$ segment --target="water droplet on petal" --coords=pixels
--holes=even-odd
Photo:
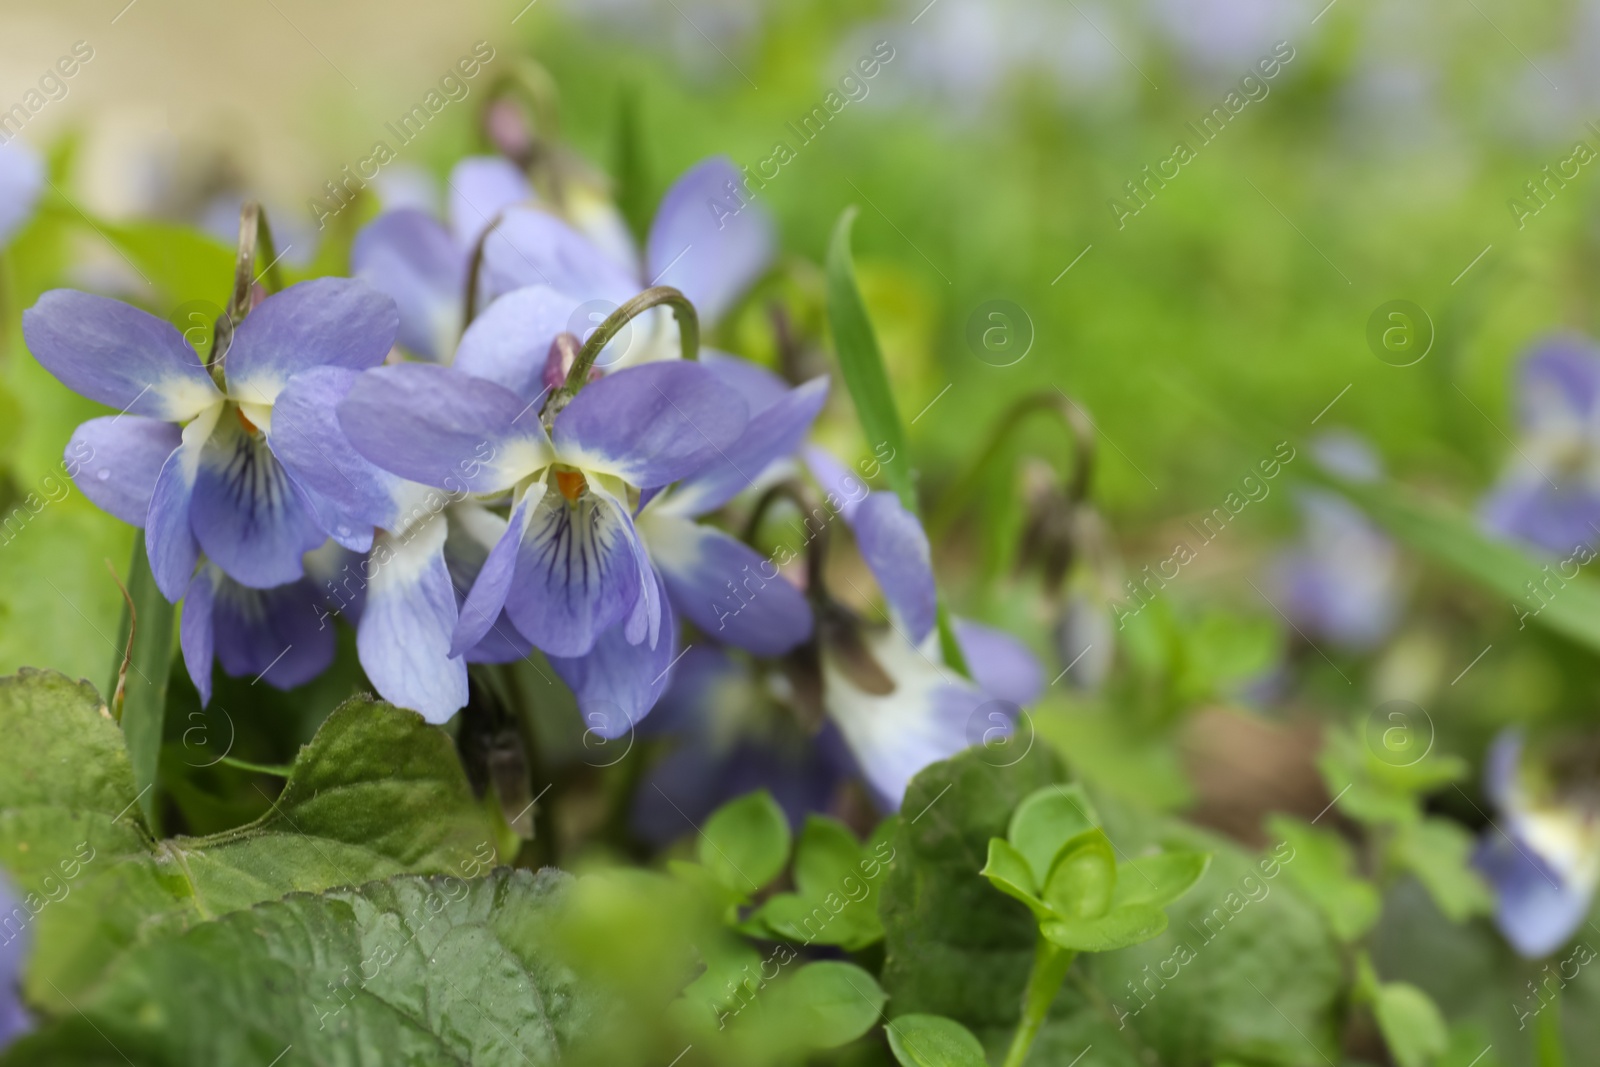
[[[337,532],[340,537],[346,537],[350,536],[351,532],[350,528],[347,525],[341,524],[337,527]]]
[[[107,468],[102,468],[97,472],[96,476],[98,480],[103,481],[109,480],[111,471]]]

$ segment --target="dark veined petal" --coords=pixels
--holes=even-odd
[[[789,651],[810,636],[813,624],[812,612],[802,593],[778,573],[775,563],[722,531],[671,515],[646,514],[640,518],[640,530],[675,609],[713,640],[743,648],[759,656],[777,656]]]
[[[406,364],[377,368],[360,375],[338,407],[339,423],[356,451],[370,461],[406,479],[446,489],[453,494],[500,492],[550,463],[550,447],[535,406],[505,388],[446,367],[422,364]]]
[[[772,220],[764,208],[750,201],[737,168],[724,156],[703,161],[682,175],[663,198],[647,240],[647,271],[649,285],[672,285],[685,293],[696,307],[704,326],[714,325],[771,262],[776,244]]]
[[[41,365],[69,388],[83,396],[131,414],[178,422],[191,419],[221,397],[202,360],[173,325],[120,301],[73,290],[51,290],[23,314],[23,329],[28,348]]]
[[[378,692],[391,703],[420,712],[429,722],[443,723],[468,701],[467,675],[464,660],[450,654],[451,637],[457,622],[457,602],[444,555],[448,520],[441,514],[400,536],[382,534],[376,539],[369,565],[371,577],[356,641],[362,666]]]
[[[561,492],[548,491],[532,505],[520,543],[505,607],[520,631],[538,647],[551,656],[577,657],[588,653],[601,634],[630,614],[641,594],[641,573],[636,552],[637,534],[627,513],[610,499],[590,490],[570,502]]]
[[[132,415],[117,415],[88,420],[76,429],[63,457],[82,493],[102,510],[134,526],[144,526],[155,487],[164,464],[182,442],[181,428],[169,422]]]
[[[361,230],[351,247],[351,269],[357,278],[393,299],[399,312],[397,342],[413,354],[435,362],[447,362],[461,327],[463,297],[468,263],[467,252],[455,242],[444,226],[426,213],[412,208],[384,212]]]
[[[523,538],[531,516],[547,491],[545,483],[537,482],[532,484],[516,503],[507,525],[484,559],[461,606],[450,650],[452,655],[460,655],[477,646],[499,625],[510,592]]]
[[[670,681],[671,667],[678,651],[675,623],[665,597],[663,601],[661,628],[667,637],[651,647],[649,642],[631,643],[619,624],[600,634],[587,654],[576,658],[550,657],[550,664],[574,692],[587,732],[608,741],[626,736],[653,707]]]
[[[555,420],[552,440],[562,461],[578,467],[616,475],[632,486],[644,489],[665,484],[688,475],[734,445],[746,427],[748,413],[743,399],[706,369],[685,361],[652,363],[619,371],[585,386]],[[752,477],[758,470],[741,472]]]
[[[267,298],[238,325],[224,358],[224,368],[230,397],[250,403],[271,403],[295,373],[319,366],[336,366],[359,370],[381,364],[394,342],[399,322],[395,301],[386,294],[355,279],[326,277],[300,283]]]
[[[273,454],[262,434],[246,431],[232,411],[222,417],[202,448],[190,506],[190,525],[205,554],[237,582],[262,590],[295,581],[304,575],[302,555],[321,544],[327,537],[286,470]]]
[[[914,643],[923,642],[936,623],[937,598],[928,539],[919,521],[904,507],[892,492],[873,492],[860,505],[852,522],[858,547],[890,605]]]

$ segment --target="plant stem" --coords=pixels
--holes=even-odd
[[[680,331],[682,359],[697,360],[699,352],[699,328],[697,312],[685,295],[671,286],[654,286],[641,292],[618,307],[585,341],[568,373],[564,383],[546,402],[543,416],[553,419],[587,381],[589,373],[602,350],[629,322],[653,307],[664,305],[671,307]]]
[[[1075,951],[1059,948],[1041,935],[1037,943],[1035,959],[1024,994],[1021,1018],[1002,1067],[1021,1067],[1076,955]]]

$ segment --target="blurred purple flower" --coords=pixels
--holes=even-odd
[[[1534,348],[1519,367],[1518,408],[1521,437],[1516,456],[1479,511],[1488,529],[1562,555],[1600,540],[1600,409],[1600,348],[1586,338],[1569,335],[1547,338]]]
[[[1559,950],[1587,919],[1600,878],[1600,814],[1591,806],[1568,802],[1533,787],[1523,766],[1523,738],[1515,729],[1501,732],[1489,751],[1485,769],[1485,788],[1502,818],[1485,831],[1474,862],[1494,889],[1497,899],[1495,919],[1502,933],[1521,956],[1537,959]]]
[[[70,389],[123,411],[79,425],[66,452],[82,492],[107,513],[144,529],[149,560],[158,588],[174,604],[193,591],[195,621],[187,623],[190,670],[203,695],[209,695],[209,658],[200,655],[209,642],[232,668],[256,662],[239,650],[234,637],[281,628],[289,586],[305,577],[304,555],[331,538],[360,552],[372,545],[373,529],[345,505],[313,488],[308,474],[321,462],[313,423],[302,414],[317,407],[324,374],[347,373],[382,362],[393,341],[397,315],[391,299],[349,279],[323,278],[268,297],[235,328],[217,378],[174,326],[126,304],[77,291],[50,291],[23,315],[24,336],[35,358]],[[316,661],[311,651],[302,649],[303,665]],[[360,472],[340,471],[346,483]],[[202,558],[214,565],[195,571]],[[254,596],[242,590],[276,591]]]
[[[5,922],[0,927],[0,1051],[32,1028],[33,1022],[22,1002],[20,987],[23,971],[31,945],[31,916],[4,876],[0,874],[0,916],[4,916]],[[24,918],[15,919],[19,912]]]
[[[0,248],[4,247],[22,226],[32,215],[46,180],[43,162],[21,141],[12,140],[0,144]]]

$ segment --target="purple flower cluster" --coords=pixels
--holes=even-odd
[[[843,516],[891,608],[890,626],[873,628],[865,643],[881,675],[864,689],[821,635],[806,595],[763,554],[704,520],[737,498],[788,473],[828,395],[823,377],[792,388],[771,372],[715,350],[685,360],[665,307],[644,312],[605,348],[575,394],[563,388],[588,308],[613,307],[663,283],[683,292],[709,325],[765,270],[774,249],[771,220],[740,197],[733,165],[717,158],[691,169],[666,195],[641,256],[619,245],[609,224],[543,206],[518,171],[502,160],[467,160],[454,171],[450,225],[414,208],[384,212],[356,238],[353,278],[316,278],[264,296],[223,337],[223,351],[200,354],[174,326],[119,301],[73,291],[48,292],[23,317],[31,353],[67,386],[118,411],[79,426],[70,445],[93,448],[77,482],[101,509],[142,529],[158,589],[182,608],[181,651],[202,700],[210,700],[214,659],[226,672],[292,688],[318,675],[335,655],[332,618],[353,623],[361,666],[384,698],[443,723],[468,701],[467,664],[515,661],[538,649],[575,694],[589,730],[609,738],[628,732],[664,695],[687,643],[702,645],[683,684],[699,687],[707,664],[768,664],[812,646],[830,735],[800,758],[796,808],[820,806],[816,787],[852,764],[884,806],[894,808],[915,771],[1009,725],[1039,689],[1039,666],[1011,639],[963,622],[957,631],[979,670],[977,683],[953,673],[939,659],[931,552],[919,522],[889,493],[855,493]],[[849,479],[816,453],[810,465],[831,500]],[[481,312],[462,330],[468,285]]]

